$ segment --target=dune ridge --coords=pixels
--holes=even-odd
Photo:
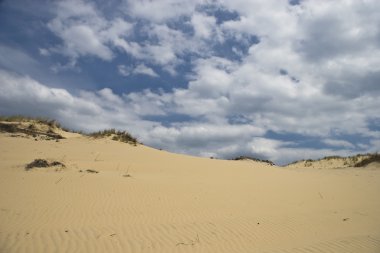
[[[279,167],[256,161],[231,161],[185,156],[158,150],[139,144],[133,145],[108,138],[94,138],[76,133],[72,133],[41,123],[33,122],[38,131],[51,131],[64,137],[59,139],[45,138],[43,134],[35,135],[23,132],[0,132],[0,252],[265,252],[269,253],[288,252],[361,252],[380,253],[380,204],[377,197],[380,192],[380,171],[375,163],[372,170],[352,167],[338,170],[331,169],[321,170],[315,165],[306,170],[299,166]],[[58,170],[55,166],[25,170],[25,166],[36,159],[45,159],[49,162],[56,161],[65,165]],[[335,163],[327,165],[320,162],[319,166],[334,168]],[[18,127],[28,127],[29,122],[22,122]],[[90,173],[86,170],[93,170],[99,173]]]
[[[330,156],[315,160],[310,159],[304,160],[296,161],[285,166],[285,167],[290,168],[308,168],[331,169],[347,168],[354,167],[379,167],[380,163],[380,154],[375,153],[373,154],[359,154],[352,156],[346,157],[334,156]]]

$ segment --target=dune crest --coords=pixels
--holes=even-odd
[[[369,163],[374,163],[372,167],[376,167],[376,163],[380,163],[380,154],[358,154],[358,155],[346,157],[334,156],[325,157],[317,160],[312,160],[312,159],[297,161],[290,164],[284,167],[291,168],[306,168],[329,169],[336,169],[343,168],[358,167],[356,168],[362,167],[366,167]]]

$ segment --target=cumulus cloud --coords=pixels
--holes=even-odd
[[[71,0],[69,1],[59,1],[55,6],[53,13],[56,17],[49,21],[47,26],[55,35],[61,39],[63,43],[41,50],[46,55],[53,53],[62,54],[68,57],[71,64],[66,64],[66,69],[75,64],[78,58],[90,56],[99,58],[105,61],[111,61],[121,51],[141,61],[159,66],[165,71],[173,75],[177,74],[176,67],[186,62],[181,58],[189,54],[201,56],[210,56],[213,52],[213,47],[224,43],[225,39],[229,34],[225,34],[217,23],[217,18],[212,15],[207,15],[202,9],[211,4],[206,1],[191,1],[163,0],[157,1],[127,2],[121,5],[121,14],[113,18],[106,15],[94,3],[82,0]],[[179,25],[173,26],[173,22],[177,22]],[[235,53],[240,50],[234,47]],[[146,19],[142,23],[141,19]]]
[[[207,39],[211,38],[210,37],[213,33],[213,29],[215,26],[216,22],[216,18],[212,16],[207,16],[202,14],[196,13],[191,17],[191,22],[194,28],[195,34],[195,36]]]
[[[45,48],[39,48],[39,51],[40,55],[47,56],[51,55],[50,54],[49,50]]]
[[[57,7],[57,17],[48,23],[48,28],[63,40],[64,44],[60,51],[66,54],[70,57],[75,58],[85,55],[93,55],[106,60],[110,60],[112,57],[112,51],[108,48],[97,34],[106,25],[103,19],[99,17],[95,7],[91,4],[81,1],[69,0],[71,1],[58,2]]]
[[[74,67],[76,62],[79,57],[88,56],[96,57],[106,61],[112,60],[115,56],[115,50],[121,49],[126,53],[140,60],[144,60],[161,66],[170,73],[175,74],[175,66],[180,62],[177,56],[185,49],[186,45],[191,45],[186,39],[182,32],[169,28],[165,25],[151,24],[147,24],[139,30],[134,30],[134,24],[125,19],[131,19],[126,16],[111,18],[107,18],[97,7],[94,3],[82,0],[72,0],[68,1],[59,1],[55,6],[54,13],[56,17],[48,22],[48,28],[58,37],[62,40],[62,44],[53,46],[48,49],[39,50],[45,55],[49,53],[65,54]],[[128,14],[132,16],[143,17],[148,13],[151,21],[158,19],[164,19],[169,14],[176,16],[187,12],[181,8],[194,8],[195,4],[186,4],[185,2],[167,1],[144,1],[138,4],[131,2],[127,4],[128,8]],[[145,35],[150,36],[154,36],[158,39],[158,43],[153,43],[149,40],[142,42],[137,40],[136,36]],[[171,12],[167,10],[171,8],[173,10],[180,10],[180,12]],[[161,12],[156,9],[161,9],[166,10]],[[129,10],[134,10],[131,14]],[[71,67],[67,63],[66,67]]]
[[[120,74],[124,76],[135,75],[142,74],[140,75],[145,75],[153,77],[159,77],[158,75],[152,68],[148,67],[144,64],[140,64],[133,68],[128,68],[127,66],[123,65],[118,65],[118,70]]]
[[[138,2],[134,1],[128,1],[125,9],[128,14],[132,16],[146,19],[152,21],[158,22],[162,22],[166,21],[170,19],[177,18],[181,16],[187,16],[194,11],[198,3],[202,2],[198,0],[191,1],[175,0],[159,0],[157,1],[143,0]]]
[[[356,147],[353,144],[347,141],[343,140],[327,139],[322,141],[324,142],[324,143],[330,146],[337,147],[352,148]]]
[[[123,19],[117,18],[109,20],[97,9],[96,5],[86,1],[80,0],[71,0],[69,1],[59,1],[55,6],[55,11],[56,17],[47,24],[48,28],[62,40],[63,44],[51,47],[49,50],[51,52],[64,54],[73,60],[83,56],[93,56],[109,62],[114,56],[111,46],[115,44],[117,40],[122,40],[122,37],[128,35],[133,25]]]

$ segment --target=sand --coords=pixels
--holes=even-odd
[[[140,145],[135,146],[107,139],[94,139],[76,134],[65,133],[67,138],[59,141],[29,138],[25,136],[11,137],[10,133],[0,133],[0,252],[205,252],[265,252],[269,253],[296,252],[363,252],[380,253],[380,164],[373,164],[368,168],[323,169],[313,168],[284,168],[251,161],[228,161],[173,154]],[[36,168],[26,171],[24,166],[37,158],[62,162],[67,167]],[[89,173],[85,170],[93,170],[99,173]]]

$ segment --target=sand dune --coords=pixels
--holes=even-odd
[[[135,146],[107,139],[95,139],[59,130],[64,139],[57,141],[31,137],[24,133],[18,134],[0,133],[0,252],[240,252],[289,252],[365,252],[380,253],[380,173],[379,164],[371,164],[371,169],[353,168],[334,170],[283,168],[252,161],[228,161],[177,155],[140,145]],[[24,166],[37,158],[61,162],[65,167],[34,168],[26,171]],[[88,169],[99,173],[88,173]]]

